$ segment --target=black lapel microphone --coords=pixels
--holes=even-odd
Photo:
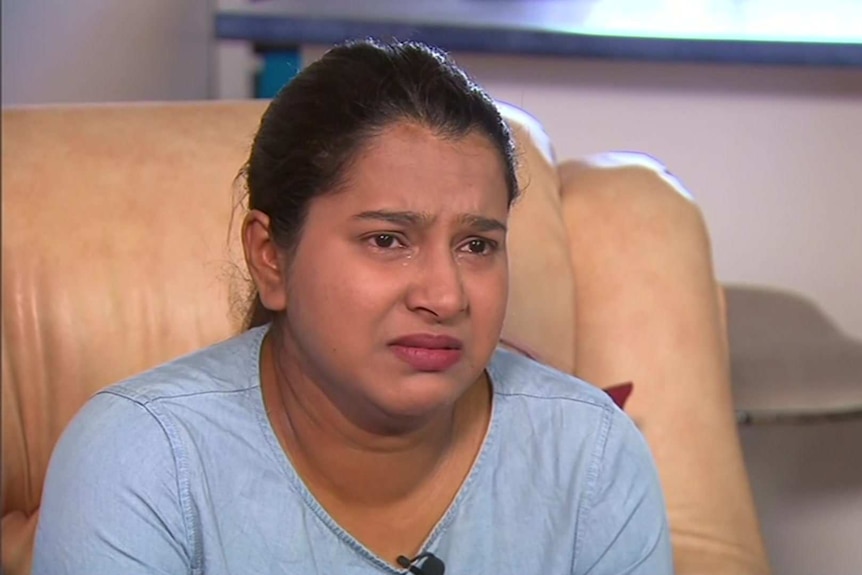
[[[396,561],[402,567],[407,568],[409,572],[415,575],[444,575],[445,571],[445,563],[431,552],[427,552],[410,559],[402,555],[397,557]]]

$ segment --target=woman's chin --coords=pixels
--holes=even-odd
[[[465,386],[459,385],[448,378],[441,378],[438,374],[413,377],[409,382],[388,391],[378,404],[383,412],[394,419],[423,419],[438,415],[441,411],[450,410],[465,390]]]

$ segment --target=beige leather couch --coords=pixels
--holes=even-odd
[[[232,185],[265,104],[261,102],[209,103],[4,109],[2,120],[3,251],[2,256],[2,566],[7,575],[28,572],[44,474],[54,442],[72,416],[93,391],[131,374],[231,335],[241,329],[243,282],[229,235],[237,195]],[[713,277],[707,232],[697,207],[661,166],[643,155],[610,155],[558,164],[542,127],[520,110],[505,108],[521,143],[523,198],[514,210],[511,225],[512,290],[504,337],[553,365],[603,386],[633,380],[635,388],[626,408],[646,435],[658,464],[668,505],[678,573],[761,574],[768,569],[737,436],[732,406],[721,292]]]

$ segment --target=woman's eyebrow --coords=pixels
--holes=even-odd
[[[435,217],[429,214],[410,211],[370,210],[357,214],[352,218],[360,220],[375,220],[397,225],[413,227],[425,227],[433,223]],[[490,232],[494,231],[507,232],[507,226],[502,222],[496,219],[474,214],[462,214],[457,217],[461,224],[480,232]]]
[[[460,221],[468,227],[480,232],[486,232],[499,231],[505,233],[507,232],[507,226],[502,222],[496,219],[473,214],[462,214],[459,218]]]
[[[374,210],[360,212],[353,217],[354,219],[365,220],[374,220],[406,226],[422,226],[430,224],[433,220],[433,217],[427,214],[408,211]]]

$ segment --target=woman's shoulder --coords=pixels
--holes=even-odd
[[[572,460],[569,469],[576,469],[586,462],[597,465],[602,458],[615,458],[615,452],[633,447],[644,452],[642,437],[632,419],[618,407],[605,391],[578,378],[537,362],[516,352],[500,349],[495,354],[488,368],[493,384],[495,425],[500,442],[508,444],[516,443],[534,453],[543,453],[552,461]]]
[[[589,410],[616,410],[616,406],[606,392],[572,375],[560,371],[550,366],[538,362],[519,353],[498,347],[488,367],[496,397],[517,397],[533,400],[537,403],[554,402],[576,408],[583,408]]]
[[[260,347],[267,328],[262,327],[253,329],[231,338],[175,359],[121,381],[104,389],[99,393],[116,395],[138,403],[145,404],[166,400],[242,391],[259,386],[259,361]]]
[[[187,423],[211,434],[213,429],[251,419],[253,424],[256,420],[248,415],[247,402],[234,401],[236,394],[259,385],[257,366],[260,344],[266,331],[253,330],[174,360],[100,390],[84,404],[63,432],[53,457],[60,458],[69,453],[69,461],[80,461],[80,454],[97,447],[103,458],[115,457],[117,466],[123,467],[123,453],[149,454],[171,462],[181,441],[175,422],[180,415]],[[75,467],[87,470],[87,465],[79,466]]]
[[[669,550],[663,500],[656,469],[648,446],[634,422],[602,389],[511,351],[497,350],[488,368],[494,387],[494,415],[482,472],[483,486],[498,491],[498,497],[488,504],[487,514],[498,513],[499,501],[506,501],[512,516],[517,518],[515,541],[529,535],[532,541],[546,531],[548,540],[561,542],[558,554],[567,557],[571,549],[583,549],[578,564],[606,563],[609,571],[621,572],[642,560],[657,572],[667,572]]]
[[[101,390],[80,409],[61,435],[54,450],[47,475],[37,546],[37,555],[43,566],[50,565],[60,542],[78,541],[82,548],[118,545],[95,559],[82,555],[80,561],[103,561],[112,565],[124,557],[155,559],[174,566],[170,569],[147,568],[141,560],[142,572],[189,572],[185,563],[193,554],[195,511],[188,504],[195,492],[192,478],[205,476],[209,460],[201,459],[208,453],[217,452],[216,462],[235,466],[234,453],[249,453],[247,437],[259,431],[260,393],[250,395],[241,393],[260,385],[257,366],[264,329],[256,329],[167,363]],[[110,542],[95,533],[116,533]],[[214,475],[223,476],[222,469],[212,465]],[[74,524],[64,520],[72,514],[79,518]],[[121,547],[129,551],[121,556],[113,552]],[[80,502],[85,502],[86,513],[79,513]],[[210,445],[202,450],[198,442]]]

